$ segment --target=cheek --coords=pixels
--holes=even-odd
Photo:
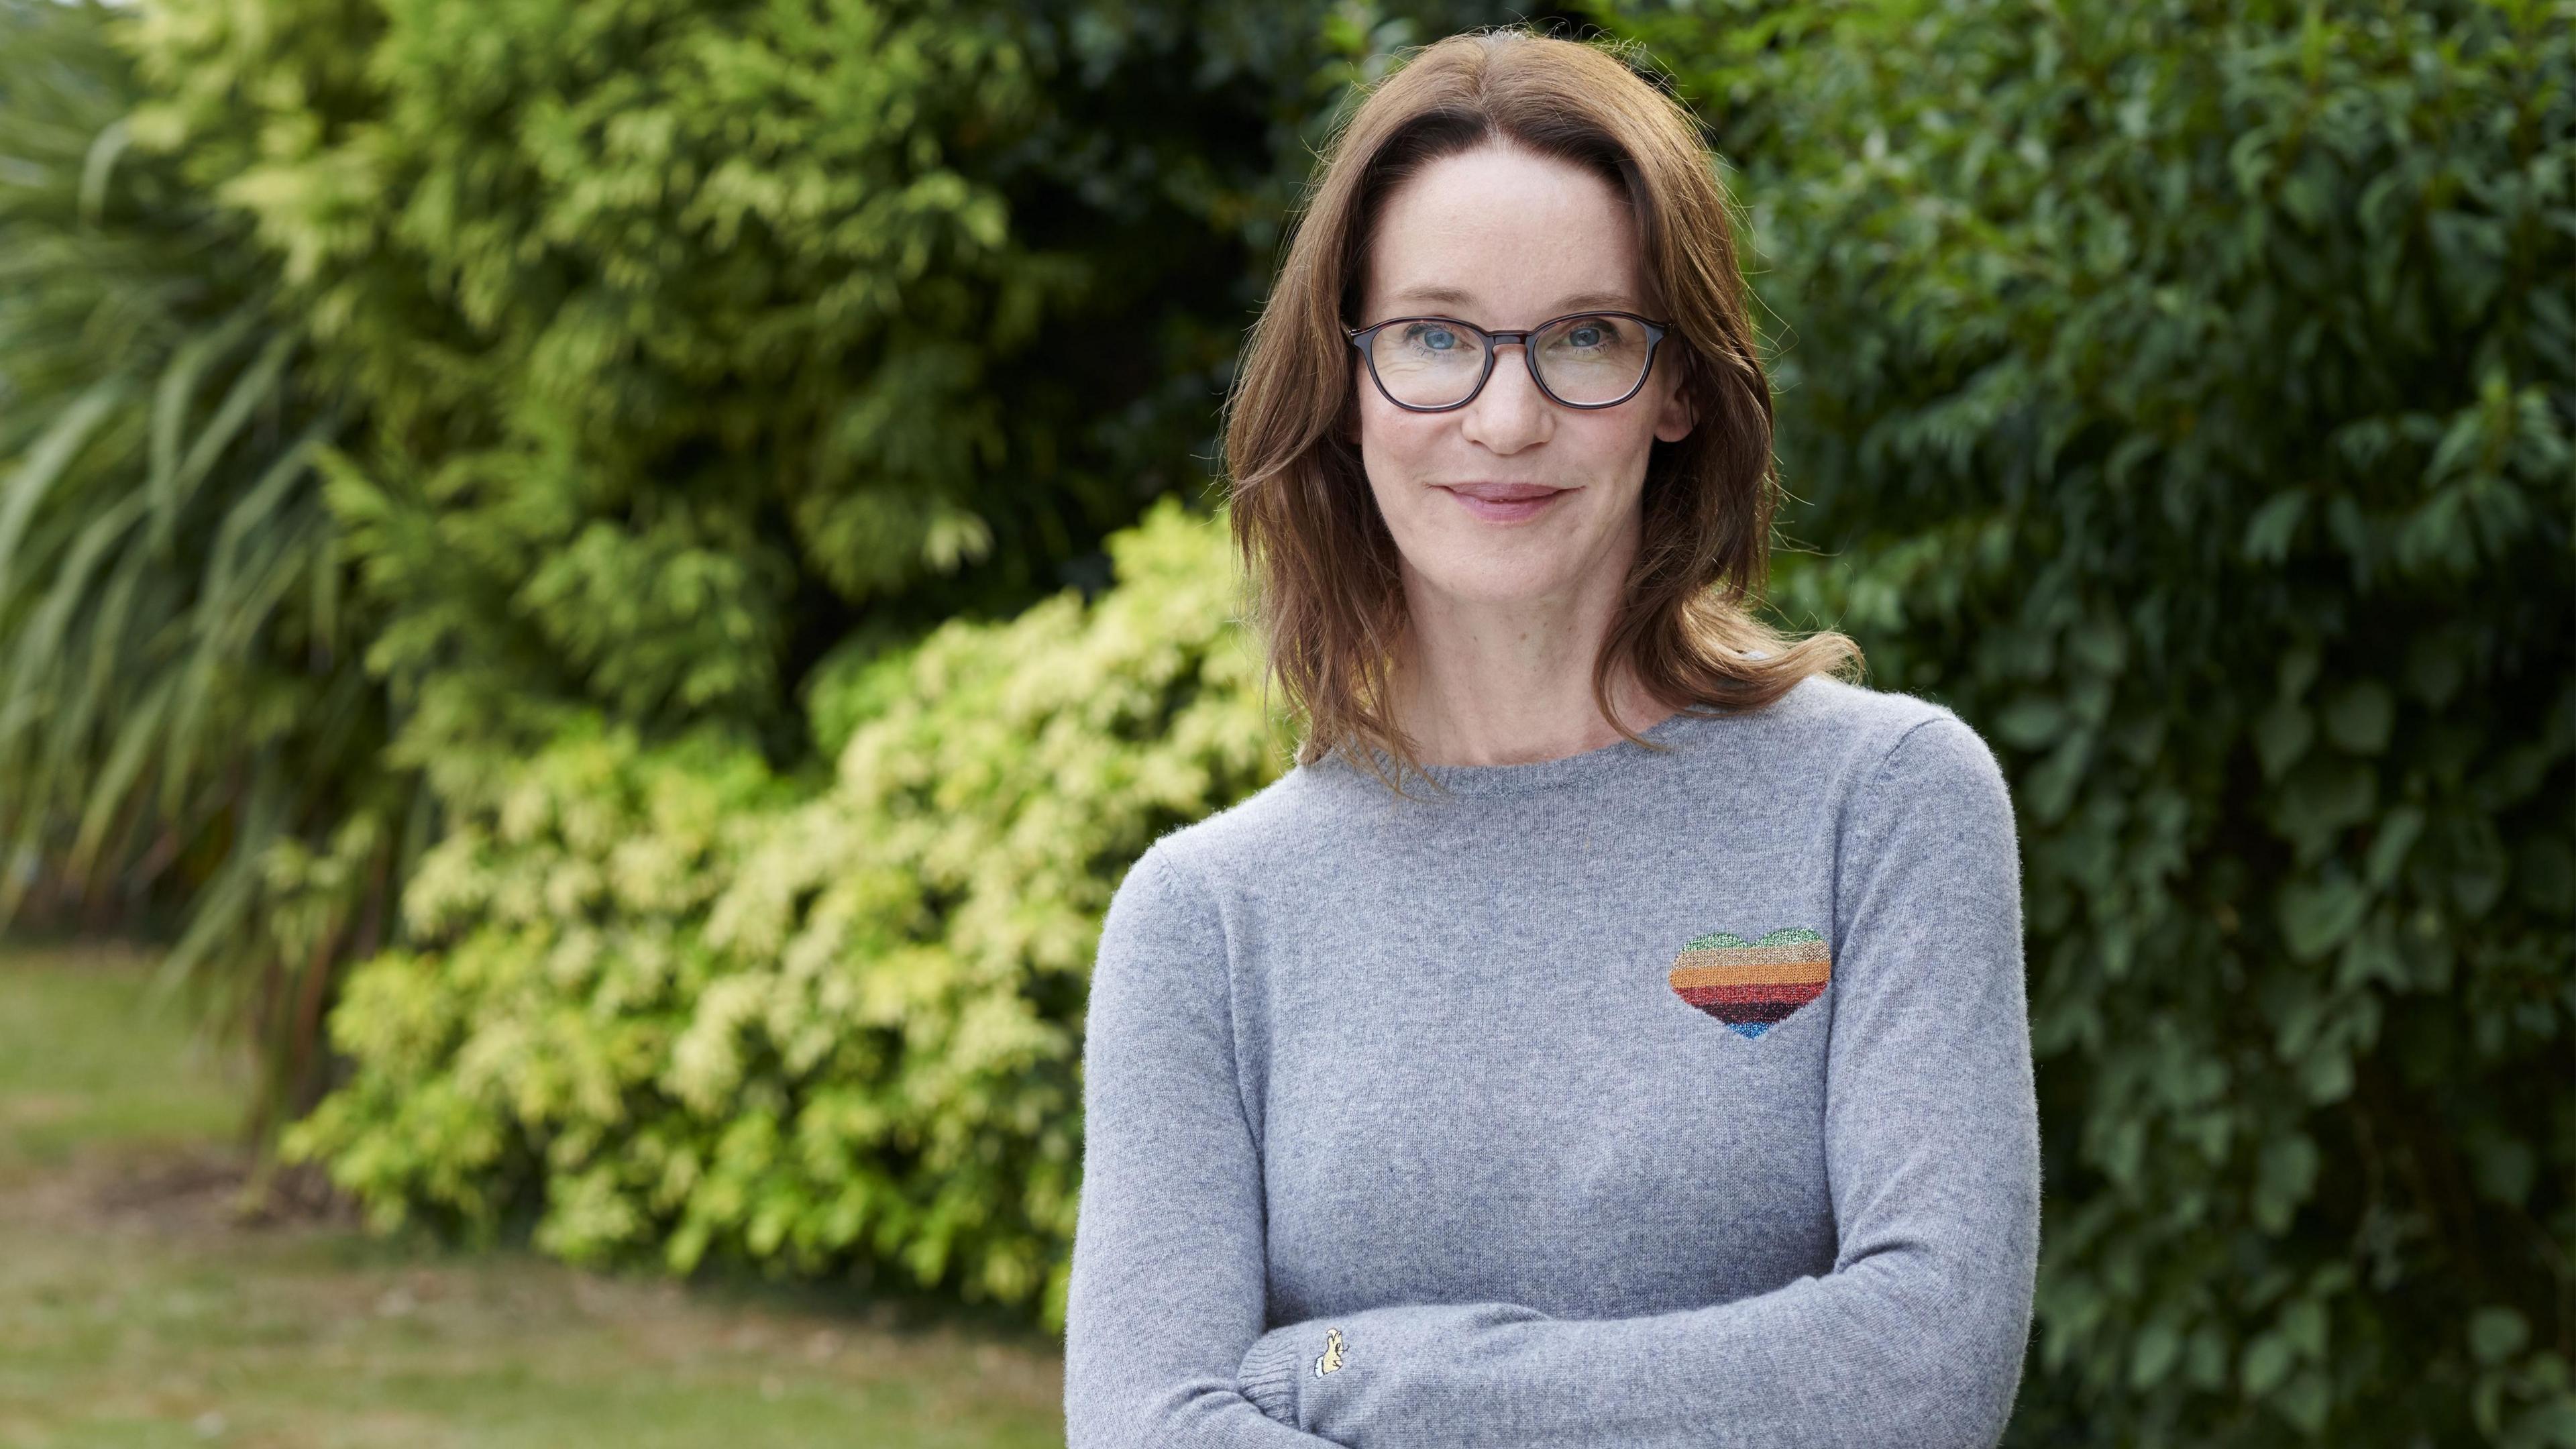
[[[1356,405],[1357,443],[1373,484],[1381,487],[1419,475],[1452,417],[1445,414],[1416,414],[1393,406],[1364,381]]]
[[[1635,405],[1647,401],[1639,397],[1626,406],[1602,412],[1561,411],[1549,448],[1556,456],[1553,471],[1616,491],[1618,484],[1641,478],[1653,443],[1656,415],[1652,408]]]

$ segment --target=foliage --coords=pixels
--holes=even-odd
[[[0,351],[0,772],[6,908],[25,887],[133,928],[146,907],[186,913],[173,971],[247,1013],[268,1070],[260,1123],[301,1109],[319,1085],[314,1042],[344,962],[399,934],[389,903],[439,815],[425,781],[552,738],[581,707],[661,741],[701,723],[756,742],[777,766],[819,770],[806,710],[828,680],[955,614],[1007,614],[1059,580],[1101,586],[1100,533],[1203,474],[1216,395],[1299,161],[1348,69],[1407,31],[1361,6],[1032,3],[469,4],[446,0],[165,0],[142,8],[0,0]]]
[[[1463,24],[1475,8],[1024,5],[957,13],[849,3],[806,9],[696,6],[684,21],[560,6],[508,20],[505,67],[447,4],[339,6],[168,7],[143,33],[170,100],[138,124],[207,158],[196,173],[255,214],[373,427],[366,448],[324,455],[333,509],[388,621],[370,653],[413,709],[392,759],[424,771],[452,832],[411,892],[419,938],[370,967],[342,1015],[356,1075],[300,1138],[392,1222],[414,1212],[482,1232],[532,1213],[548,1246],[583,1257],[654,1247],[681,1269],[716,1248],[791,1266],[892,1261],[1057,1312],[1077,1127],[1039,1112],[1074,1104],[1062,1081],[1096,914],[1148,830],[1223,803],[1255,781],[1233,662],[1190,664],[1223,625],[1221,558],[1206,554],[1166,646],[1116,634],[1159,594],[1122,587],[1090,625],[1069,598],[1044,602],[985,647],[963,623],[905,650],[911,620],[1000,598],[1037,555],[1010,539],[1087,526],[1187,479],[1277,225],[1336,106],[1429,16]],[[779,1068],[758,1050],[644,1127],[592,1077],[577,1110],[518,1077],[592,1059],[586,1040],[510,1057],[510,1012],[555,1021],[552,991],[592,991],[590,977],[529,978],[526,951],[556,952],[577,917],[674,982],[617,1041],[640,1054],[662,1022],[812,988],[733,934],[758,930],[921,998],[896,1044],[882,996],[795,1028],[798,1053],[841,1028],[848,1058]],[[744,741],[803,775],[772,719],[797,655],[838,636],[792,683],[815,746],[887,763],[797,814]],[[581,896],[540,921],[515,875],[619,874],[629,835],[680,861],[650,896]],[[922,507],[1001,543],[955,590],[919,584]],[[821,1082],[830,1110],[707,1138],[724,1090],[784,1101]],[[760,1132],[856,1133],[790,1174],[762,1165]],[[990,793],[930,839],[881,825]],[[1218,683],[1203,703],[1151,701],[1172,668]],[[638,1180],[628,1149],[705,1181]],[[1031,753],[1008,729],[1042,720],[1060,744]],[[820,902],[759,896],[755,880],[792,880]],[[865,81],[866,97],[818,109],[812,96]],[[663,797],[702,801],[683,823],[654,814]],[[420,1033],[369,1033],[411,1009]],[[1105,757],[1078,721],[1116,730]]]
[[[332,367],[374,417],[367,439],[337,464],[330,498],[386,618],[369,658],[419,694],[400,758],[543,737],[553,701],[587,701],[654,734],[717,721],[791,762],[808,744],[795,704],[818,660],[856,635],[878,650],[957,612],[1003,615],[1083,572],[1085,552],[1157,494],[1201,481],[1216,399],[1254,289],[1255,236],[1280,208],[1279,164],[1309,110],[1323,6],[882,0],[528,0],[169,0],[146,11],[136,42],[163,97],[136,120],[138,136],[193,145],[196,176],[257,219]]]
[[[2576,1445],[2576,1038],[2576,770],[2570,525],[2576,485],[2576,9],[2544,0],[2321,7],[2191,0],[2043,5],[1977,2],[1640,9],[1629,17],[1727,134],[1758,229],[1762,293],[1782,324],[1783,439],[1797,532],[1827,549],[1782,570],[1785,604],[1857,634],[1882,683],[1949,700],[2005,750],[2021,812],[2050,1193],[2039,1327],[2021,1442]]]
[[[416,942],[359,968],[331,1024],[357,1075],[289,1134],[288,1156],[317,1158],[387,1226],[420,1216],[482,1234],[531,1216],[538,1245],[579,1261],[654,1254],[678,1272],[717,1252],[803,1273],[893,1271],[975,1297],[1029,1303],[1060,1325],[1080,1159],[1079,1025],[1098,921],[1119,876],[1156,834],[1255,789],[1282,768],[1287,742],[1253,692],[1222,529],[1166,500],[1139,527],[1111,537],[1120,583],[1089,604],[1069,589],[1002,625],[957,621],[839,681],[854,728],[829,791],[805,800],[748,752],[705,737],[656,747],[584,715],[538,755],[441,788],[456,814],[404,898]]]
[[[354,657],[367,627],[346,596],[346,569],[310,461],[345,420],[309,387],[302,330],[273,310],[274,270],[249,243],[247,229],[181,180],[175,163],[132,150],[124,117],[140,92],[98,6],[0,0],[0,853],[0,917],[182,915],[185,924],[163,978],[207,987],[214,1014],[251,1028],[269,1070],[254,1101],[254,1130],[307,1105],[319,1081],[320,990],[344,941],[369,952],[408,799],[375,763],[387,726],[383,700]]]
[[[365,966],[331,1023],[355,1073],[293,1138],[387,1221],[533,1229],[564,1255],[902,1275],[1059,1314],[1073,1201],[1082,970],[1116,876],[1157,830],[1256,789],[1280,764],[1238,640],[1217,536],[1169,510],[1117,541],[1114,589],[1084,552],[1148,498],[1196,481],[1217,392],[1285,211],[1348,81],[1485,8],[1020,0],[489,6],[450,0],[167,0],[136,31],[158,98],[84,214],[73,178],[123,103],[12,46],[0,69],[0,268],[46,281],[0,300],[0,650],[55,651],[0,684],[0,782],[45,778],[41,845],[94,816],[96,860],[169,839],[190,882],[240,850],[244,779],[299,761],[292,841],[265,852],[264,941],[341,942],[402,818],[364,783],[417,767],[448,823],[403,896],[412,935]],[[2257,0],[1602,0],[1604,17],[1670,63],[1733,159],[1776,336],[1790,533],[1828,551],[1782,559],[1782,607],[1858,634],[1882,683],[1948,700],[1999,744],[2020,801],[2050,1200],[2039,1323],[2019,1442],[2576,1445],[2576,834],[2576,669],[2568,613],[2576,497],[2576,12],[2563,0],[2288,5]],[[141,528],[205,439],[170,566],[129,545],[67,570],[79,529]],[[390,757],[362,749],[375,715],[323,713],[359,641],[407,714]],[[301,469],[223,533],[310,424],[339,427],[321,497]],[[188,734],[132,722],[155,689],[207,697]],[[169,622],[126,633],[108,579]],[[244,310],[283,268],[285,310]],[[222,397],[273,395],[228,424]]]

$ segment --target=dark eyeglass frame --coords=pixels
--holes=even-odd
[[[1363,328],[1343,330],[1365,361],[1373,383],[1390,404],[1408,412],[1429,413],[1452,411],[1473,403],[1492,376],[1500,344],[1518,342],[1534,385],[1551,401],[1566,408],[1596,410],[1619,406],[1634,398],[1649,379],[1659,347],[1672,326],[1629,312],[1590,309],[1553,318],[1526,329],[1489,330],[1453,317],[1430,315],[1389,318]],[[1648,340],[1647,357],[1635,384],[1621,397],[1606,402],[1578,403],[1559,398],[1546,384],[1533,359],[1529,338],[1555,324],[1590,317],[1613,317],[1635,322],[1645,330]],[[1484,367],[1474,386],[1457,402],[1445,405],[1419,406],[1397,400],[1378,374],[1371,344],[1376,333],[1389,326],[1414,322],[1434,322],[1457,327],[1484,340]]]

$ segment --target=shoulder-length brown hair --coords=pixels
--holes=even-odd
[[[1422,768],[1388,712],[1388,666],[1407,617],[1395,543],[1373,500],[1356,443],[1356,373],[1344,326],[1357,326],[1372,220],[1391,191],[1431,161],[1497,140],[1576,163],[1609,180],[1633,207],[1645,272],[1673,329],[1660,356],[1680,366],[1695,427],[1680,443],[1654,442],[1643,486],[1641,542],[1594,672],[1594,696],[1622,736],[1654,749],[1611,710],[1614,669],[1623,659],[1644,688],[1668,705],[1701,713],[1766,707],[1807,676],[1856,668],[1858,647],[1836,632],[1789,640],[1755,618],[1779,487],[1772,456],[1772,396],[1756,345],[1715,160],[1690,112],[1608,49],[1513,27],[1459,34],[1422,49],[1374,87],[1329,145],[1303,199],[1280,275],[1256,323],[1227,405],[1224,444],[1233,539],[1245,565],[1246,616],[1262,638],[1267,667],[1306,722],[1298,763],[1336,752],[1400,790],[1376,751],[1416,774]]]

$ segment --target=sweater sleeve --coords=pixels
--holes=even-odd
[[[1106,912],[1090,984],[1083,1056],[1085,1146],[1067,1298],[1064,1397],[1067,1449],[1333,1449],[1326,1441],[1268,1418],[1237,1386],[1238,1361],[1263,1328],[1266,1292],[1265,1213],[1260,1164],[1237,1082],[1226,943],[1212,904],[1159,842],[1128,871]]]
[[[1562,1319],[1513,1303],[1395,1304],[1282,1326],[1253,1342],[1238,1370],[1250,1394],[1283,1422],[1359,1449],[1509,1449],[1595,1442],[1639,1449],[1742,1445],[1776,1449],[1901,1445],[1914,1449],[1988,1449],[2001,1438],[2018,1385],[2030,1322],[2039,1229],[2038,1136],[2022,963],[2018,849],[2007,787],[1990,751],[1972,730],[1945,712],[1908,729],[1847,806],[1837,867],[1837,929],[1823,1136],[1839,1249],[1832,1269],[1745,1299],[1634,1318]]]

